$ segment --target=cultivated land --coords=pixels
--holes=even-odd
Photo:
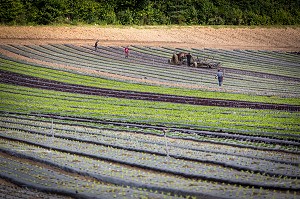
[[[93,45],[96,39],[100,39],[100,45],[116,45],[114,46],[129,45],[158,46],[170,47],[197,48],[232,49],[272,50],[295,51],[300,51],[300,27],[264,28],[217,28],[193,26],[191,27],[139,27],[135,28],[131,27],[118,28],[108,27],[55,27],[12,27],[0,26],[0,43],[5,44],[9,43],[20,44],[37,44],[56,43],[89,44]]]
[[[146,27],[142,28],[82,27],[2,27],[0,29],[0,88],[1,92],[0,123],[0,162],[1,188],[0,197],[23,198],[174,198],[299,198],[300,154],[300,56],[296,52],[300,52],[300,28],[222,28],[198,27]],[[214,55],[214,61],[222,63],[221,68],[225,73],[224,85],[220,88],[214,78],[216,68],[193,68],[168,64],[167,60],[176,52],[189,52],[203,60]],[[130,57],[124,58],[123,47],[129,45]],[[97,52],[93,46],[96,38],[100,40]]]

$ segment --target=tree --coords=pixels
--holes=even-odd
[[[7,23],[5,24],[14,23],[18,24],[20,23],[24,23],[25,19],[25,11],[22,3],[21,0],[0,0],[0,17],[1,23]]]
[[[61,19],[65,17],[66,9],[66,5],[65,0],[36,0],[34,4],[38,11],[36,19],[35,19],[37,24],[42,24],[44,25],[54,23]]]

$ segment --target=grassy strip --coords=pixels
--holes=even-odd
[[[88,98],[91,96],[74,94],[63,93],[65,97],[55,98],[62,92],[51,91],[0,84],[1,93],[0,96],[2,100],[0,110],[5,111],[30,113],[33,112],[63,115],[64,116],[87,117],[112,120],[152,124],[159,125],[163,124],[172,125],[195,125],[213,130],[219,130],[237,132],[267,132],[295,134],[299,134],[300,130],[299,122],[300,116],[298,112],[293,112],[269,110],[262,110],[244,109],[220,107],[199,106],[189,105],[180,105],[171,103],[153,102],[138,100],[129,100],[123,99],[102,97],[94,96],[92,100]],[[24,91],[18,92],[19,87]],[[37,93],[32,96],[31,93]]]
[[[135,91],[177,95],[184,96],[190,96],[206,98],[212,98],[232,100],[237,100],[253,102],[260,102],[282,104],[300,105],[300,98],[284,98],[277,96],[261,96],[255,95],[237,94],[222,92],[218,92],[204,91],[192,89],[174,88],[169,87],[155,86],[139,84],[129,83],[96,77],[94,77],[87,75],[79,74],[73,71],[65,72],[67,71],[54,70],[46,67],[23,64],[3,59],[0,59],[1,62],[0,69],[18,73],[62,82],[97,87],[114,89],[125,90],[130,90]]]

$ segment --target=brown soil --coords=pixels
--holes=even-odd
[[[28,27],[23,26],[19,27],[15,26],[10,27],[6,26],[0,26],[0,43],[3,44],[17,43],[22,44],[36,44],[59,43],[86,44],[93,45],[96,39],[100,40],[99,45],[121,46],[128,45],[161,46],[189,48],[207,48],[230,49],[276,50],[283,51],[300,51],[300,27],[264,28],[231,28],[227,27],[221,28],[204,27],[200,26],[173,27],[119,27],[121,28],[113,27],[87,26],[61,27],[46,26]]]

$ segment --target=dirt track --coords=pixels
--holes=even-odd
[[[189,48],[207,48],[232,49],[274,50],[287,51],[300,51],[300,28],[292,28],[288,27],[284,28],[214,28],[197,26],[187,27],[139,27],[135,28],[131,27],[116,28],[108,27],[91,26],[57,27],[44,26],[32,27],[16,27],[0,26],[0,44],[7,44],[11,43],[28,44],[66,43],[79,44],[89,44],[93,45],[96,39],[100,39],[100,45],[114,45],[112,46],[129,45],[162,46]]]

